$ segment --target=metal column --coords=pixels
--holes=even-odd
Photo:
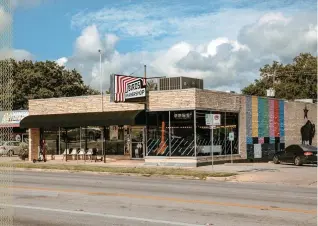
[[[169,111],[169,117],[168,121],[169,127],[169,155],[171,158],[171,111]]]
[[[194,153],[195,155],[193,156],[197,157],[197,140],[196,127],[196,123],[197,125],[196,120],[196,110],[194,110]]]

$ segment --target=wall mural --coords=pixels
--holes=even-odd
[[[270,99],[261,97],[251,96],[246,96],[246,116],[247,158],[250,159],[271,159],[274,153],[285,148],[285,141],[284,112],[284,100]]]
[[[312,141],[315,135],[315,124],[312,123],[308,118],[308,111],[309,111],[305,105],[304,112],[304,119],[307,120],[305,124],[305,125],[302,126],[300,130],[302,140],[302,144],[308,145],[312,145]]]

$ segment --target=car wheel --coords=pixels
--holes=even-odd
[[[275,164],[279,164],[280,163],[279,159],[277,155],[274,155],[273,160],[274,165]]]
[[[301,166],[302,164],[301,158],[298,156],[296,156],[294,160],[294,164],[297,166]]]
[[[36,163],[36,159],[33,159],[33,163]]]

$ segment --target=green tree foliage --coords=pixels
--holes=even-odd
[[[25,60],[18,62],[12,59],[0,61],[0,67],[11,67],[12,81],[8,81],[4,84],[8,86],[12,86],[13,109],[15,110],[28,108],[28,100],[31,99],[65,97],[100,94],[99,92],[84,84],[82,77],[75,69],[71,70],[67,70],[64,66],[59,66],[55,61],[35,62]],[[1,94],[7,87],[4,86],[0,88]]]
[[[275,97],[289,100],[298,99],[317,99],[317,58],[308,53],[301,53],[300,55],[296,56],[291,64],[284,65],[276,61],[273,62],[272,65],[266,65],[262,68],[260,68],[260,78],[253,83],[243,89],[241,93],[248,95],[266,96],[266,89],[274,87],[275,91]],[[275,79],[273,80],[273,74]]]

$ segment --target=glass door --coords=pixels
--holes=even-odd
[[[131,158],[134,159],[140,159],[144,157],[144,127],[131,127]]]

